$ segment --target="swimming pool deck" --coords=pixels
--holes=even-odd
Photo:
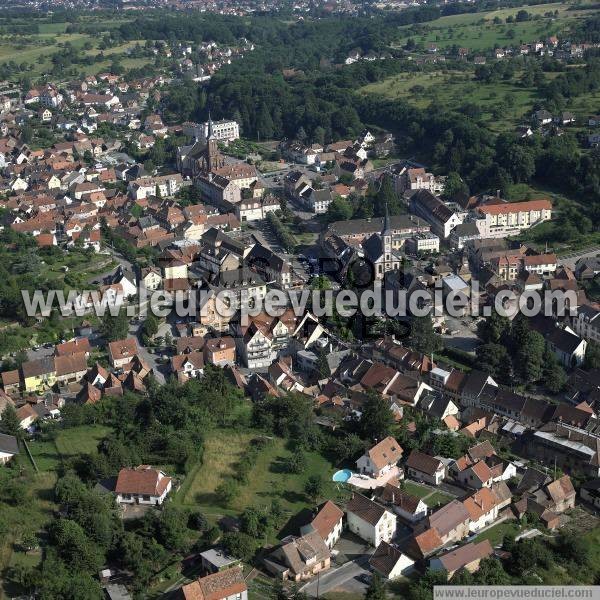
[[[398,479],[403,470],[398,467],[394,467],[384,474],[376,478],[360,476],[354,474],[347,482],[355,487],[363,489],[373,489],[378,487],[382,487],[391,480]]]

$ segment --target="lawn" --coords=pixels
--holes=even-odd
[[[433,492],[430,488],[421,485],[412,481],[404,480],[402,483],[402,489],[407,493],[414,496],[419,498],[423,498],[427,496]]]
[[[68,458],[80,454],[96,453],[97,449],[98,443],[110,433],[111,429],[108,427],[100,425],[86,425],[63,430],[58,435],[55,442],[59,454],[64,458]]]
[[[303,474],[288,474],[283,471],[283,461],[293,453],[285,447],[284,440],[277,438],[260,453],[250,474],[248,484],[240,486],[238,494],[230,506],[222,506],[215,493],[216,488],[228,477],[233,476],[233,467],[249,446],[252,440],[260,435],[259,431],[245,431],[221,430],[207,433],[202,465],[192,472],[184,482],[175,500],[186,506],[194,506],[214,519],[224,515],[237,514],[249,506],[268,506],[273,499],[278,499],[284,508],[293,514],[312,503],[303,492],[305,482],[310,474],[320,474],[326,483],[323,496],[334,500],[345,497],[346,493],[330,480],[336,468],[318,453],[307,453],[307,468]]]
[[[437,491],[429,496],[425,497],[424,501],[428,507],[433,508],[441,507],[451,501],[453,498],[449,495],[442,492]]]
[[[474,541],[479,542],[485,539],[489,540],[493,547],[501,544],[505,535],[517,535],[521,529],[516,521],[504,521],[488,529],[476,537]]]

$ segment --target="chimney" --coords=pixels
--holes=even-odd
[[[498,188],[496,192],[496,197],[499,198],[500,198],[500,191]]]

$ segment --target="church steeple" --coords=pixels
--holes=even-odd
[[[210,111],[209,109],[208,117],[207,138],[208,139],[212,139],[216,136],[214,136],[214,131],[213,122],[211,116]]]
[[[382,232],[382,236],[389,235],[391,234],[391,229],[389,215],[388,204],[386,201],[385,206],[385,213]]]

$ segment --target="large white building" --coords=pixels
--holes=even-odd
[[[239,139],[240,135],[239,124],[234,120],[223,119],[218,121],[212,121],[213,136],[220,142],[227,143]],[[199,123],[185,123],[183,127],[183,133],[188,136],[196,138],[199,141],[204,141],[208,138],[209,122]]]
[[[483,220],[478,223],[483,238],[504,237],[517,234],[522,230],[532,227],[540,223],[552,219],[552,206],[549,200],[541,199],[522,202],[490,204],[481,206],[477,209]]]
[[[347,522],[349,530],[374,547],[378,547],[381,542],[390,542],[396,533],[397,523],[395,515],[383,507],[362,495],[355,493],[346,506]]]

